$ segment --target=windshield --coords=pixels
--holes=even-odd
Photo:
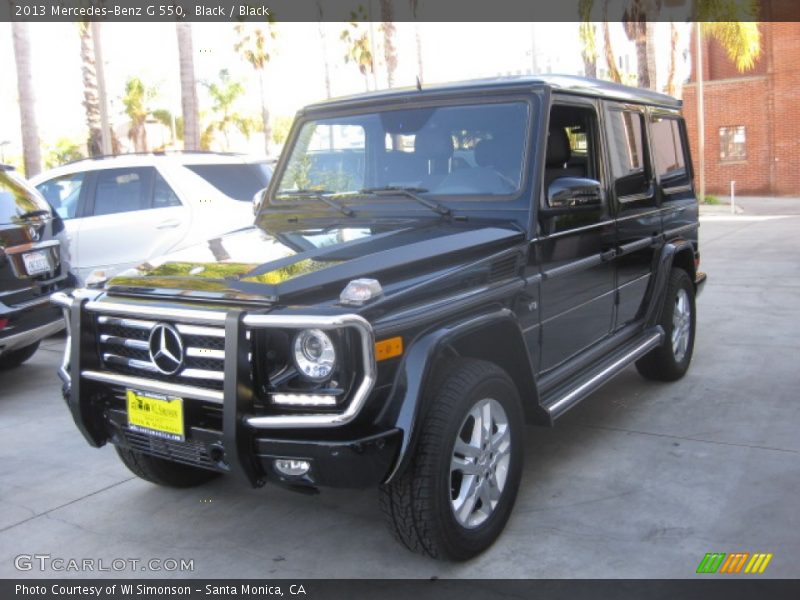
[[[528,105],[524,101],[475,105],[455,105],[374,112],[305,122],[300,130],[277,189],[277,198],[304,190],[330,194],[358,194],[366,190],[407,188],[428,195],[505,196],[518,192],[522,184],[523,158],[528,119]]]

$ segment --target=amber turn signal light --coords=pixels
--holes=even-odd
[[[399,356],[403,353],[403,342],[402,337],[399,336],[379,341],[375,343],[375,352],[376,360],[379,361],[386,360],[394,357]]]

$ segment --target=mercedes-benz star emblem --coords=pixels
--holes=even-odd
[[[162,373],[168,375],[175,374],[182,366],[184,359],[184,352],[183,343],[180,335],[176,329],[172,326],[167,324],[159,323],[152,328],[150,333],[148,342],[150,359],[155,367]]]

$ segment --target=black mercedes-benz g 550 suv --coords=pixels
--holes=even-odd
[[[92,446],[113,442],[122,461],[138,476],[162,485],[197,485],[222,472],[234,473],[255,487],[270,481],[297,488],[378,486],[381,505],[397,538],[409,548],[436,557],[467,559],[495,541],[509,516],[520,483],[525,423],[549,425],[621,370],[634,363],[645,377],[666,381],[681,378],[690,364],[695,334],[695,297],[706,276],[698,272],[698,211],[681,103],[667,96],[586,79],[545,77],[504,79],[380,93],[312,105],[299,113],[253,226],[120,274],[103,288],[56,296],[70,324],[71,339],[62,372],[68,404],[77,425]]]
[[[64,323],[59,310],[50,303],[50,294],[65,288],[68,275],[66,265],[62,265],[59,242],[53,238],[54,218],[50,207],[37,191],[15,172],[12,167],[0,165],[0,370],[18,366],[33,356],[41,340],[64,329]]]

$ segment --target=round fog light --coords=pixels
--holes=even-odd
[[[310,463],[304,460],[284,459],[274,459],[274,468],[280,473],[287,476],[298,477],[306,474],[310,469]]]

